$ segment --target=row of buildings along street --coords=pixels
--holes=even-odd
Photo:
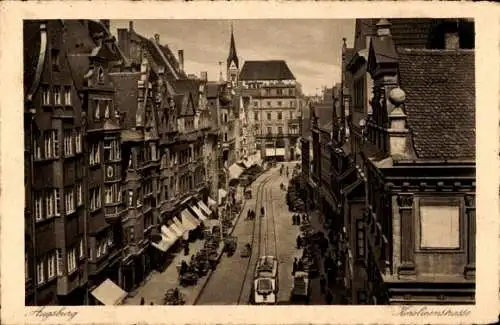
[[[353,32],[334,46],[341,72],[320,94],[305,96],[300,78],[304,71],[283,58],[241,60],[237,29],[227,22],[228,40],[211,46],[224,48],[226,60],[218,62],[219,76],[203,71],[185,71],[190,52],[172,52],[167,35],[143,35],[132,22],[113,33],[110,20],[70,20],[24,21],[25,247],[25,305],[186,305],[389,304],[472,304],[475,300],[475,105],[474,21],[462,19],[355,19]]]
[[[303,101],[299,86],[285,61],[239,61],[232,31],[227,61],[227,81],[222,73],[211,80],[205,71],[196,75],[185,72],[183,49],[174,54],[157,33],[150,38],[135,31],[133,22],[126,28],[118,28],[116,37],[110,32],[110,20],[52,20],[47,21],[25,21],[24,26],[24,87],[25,99],[24,120],[25,142],[25,272],[27,305],[52,305],[112,304],[137,295],[138,290],[153,274],[165,271],[173,254],[203,237],[205,229],[218,228],[223,233],[227,232],[230,217],[237,213],[237,197],[242,196],[230,182],[243,176],[251,181],[255,176],[244,172],[270,159],[288,160],[298,156],[299,114]]]

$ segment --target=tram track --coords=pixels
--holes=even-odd
[[[237,303],[239,306],[243,301],[244,292],[252,263],[252,259],[255,253],[255,247],[257,247],[257,259],[260,255],[261,251],[260,247],[262,238],[262,218],[260,214],[260,209],[263,205],[264,191],[264,187],[270,180],[273,176],[273,170],[269,170],[271,174],[266,176],[258,186],[256,196],[255,208],[254,210],[256,214],[253,221],[251,238],[252,240],[252,250],[250,255],[248,259],[243,278],[240,288]],[[256,232],[257,224],[258,222],[258,237],[256,238],[255,234]],[[247,303],[247,301],[243,302]]]

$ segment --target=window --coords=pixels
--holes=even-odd
[[[98,209],[101,207],[101,194],[100,187],[97,187],[90,190],[90,207],[91,211]]]
[[[108,236],[107,240],[108,242],[108,246],[112,246],[113,244],[113,231],[114,230],[110,229],[108,231]]]
[[[56,256],[55,252],[53,252],[48,255],[47,263],[48,265],[47,279],[49,280],[55,277],[56,275]]]
[[[37,284],[43,284],[45,280],[44,269],[44,263],[43,259],[37,262]]]
[[[104,106],[104,118],[109,118],[109,100],[105,100],[104,103],[105,103]]]
[[[254,107],[258,107],[258,101],[254,101],[253,103]]]
[[[268,105],[266,106],[271,106],[271,102],[269,101],[268,100],[266,104]]]
[[[66,157],[74,155],[73,154],[73,145],[72,141],[73,137],[72,130],[65,130],[64,133],[64,154]]]
[[[259,117],[258,112],[254,112],[254,119],[255,121],[259,121]]]
[[[40,135],[39,133],[35,133],[33,136],[33,156],[34,160],[38,160],[42,159],[40,141]]]
[[[77,202],[77,206],[81,206],[83,203],[83,189],[82,184],[77,184],[76,187]]]
[[[67,191],[65,194],[65,200],[66,214],[69,214],[74,212],[75,210],[74,198],[74,194],[72,189],[67,189]]]
[[[354,107],[357,111],[364,111],[365,89],[364,78],[360,78],[354,81],[353,103]]]
[[[278,127],[278,134],[282,135],[283,133],[283,128],[282,127]]]
[[[65,88],[64,86],[64,102],[66,106],[68,106],[72,104],[71,92],[71,88],[70,86],[66,86]]]
[[[156,144],[152,143],[150,144],[151,152],[151,159],[152,161],[156,161],[157,159],[157,157]]]
[[[42,204],[42,198],[40,192],[35,192],[33,193],[34,205],[34,209],[35,219],[36,221],[40,221],[43,219]]]
[[[67,255],[67,261],[68,273],[70,273],[76,270],[76,248],[70,248]]]
[[[84,246],[83,239],[80,239],[79,246],[79,258],[82,259],[84,258]]]
[[[460,247],[460,229],[459,225],[460,211],[459,206],[435,205],[420,205],[420,211],[421,237],[420,248],[437,249],[456,249]]]
[[[58,216],[60,215],[60,190],[58,189],[54,189],[54,193],[55,209],[55,215]]]
[[[97,79],[98,77],[98,82],[100,82],[100,83],[104,81],[104,72],[101,66],[100,68],[99,66],[98,70]]]
[[[356,256],[359,260],[359,258],[364,258],[365,254],[365,238],[364,225],[362,220],[357,220],[357,239]]]
[[[94,100],[94,104],[95,108],[94,115],[95,120],[99,120],[100,118],[100,100]]]
[[[272,134],[272,128],[271,127],[267,127],[267,132],[268,134]]]
[[[63,263],[62,254],[62,250],[59,248],[57,248],[56,251],[56,271],[58,276],[62,276],[62,271],[64,266]]]
[[[45,193],[45,203],[46,213],[46,217],[49,218],[54,216],[54,193],[53,191],[49,191]]]
[[[115,189],[114,184],[110,185],[108,184],[106,185],[105,186],[105,204],[112,204],[114,203],[115,193]]]
[[[54,89],[54,104],[57,105],[61,105],[61,88],[59,86],[55,86]]]
[[[133,190],[129,190],[128,193],[128,206],[131,207],[133,206]]]
[[[295,101],[290,101],[290,107],[295,107]]]
[[[52,49],[51,54],[51,62],[53,70],[59,70],[59,55],[60,51],[57,49]]]
[[[89,162],[91,166],[99,164],[100,162],[99,144],[92,144],[90,145]]]
[[[46,159],[54,158],[58,157],[58,135],[57,130],[49,130],[44,133],[44,154]]]
[[[43,86],[42,89],[42,104],[45,105],[50,105],[50,88],[47,86]]]
[[[294,116],[293,112],[289,112],[289,118],[292,119],[294,118]]]
[[[280,101],[277,102],[278,106],[282,106],[282,102]]]
[[[81,153],[82,151],[82,142],[81,131],[80,129],[76,129],[75,132],[75,152],[77,153]]]
[[[269,111],[267,114],[267,120],[271,120],[271,114]]]
[[[278,120],[282,120],[282,112],[278,112],[277,114],[278,118]]]

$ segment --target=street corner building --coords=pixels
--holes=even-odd
[[[118,40],[110,34],[110,20],[40,20],[24,22],[24,100],[25,162],[25,305],[118,305],[143,282],[153,270],[162,268],[170,249],[175,249],[179,242],[195,240],[212,210],[208,207],[218,188],[216,173],[217,142],[207,99],[209,90],[206,72],[200,78],[184,73],[182,49],[176,58],[167,46],[161,44],[159,35],[149,39],[135,33],[132,21],[128,29],[118,29]]]
[[[476,228],[475,205],[475,109],[474,22],[466,19],[356,19],[354,47],[342,46],[342,79],[324,99],[310,105],[310,135],[302,135],[302,177],[307,183],[309,208],[317,208],[323,213],[330,230],[330,236],[335,239],[335,251],[348,304],[473,304],[475,300],[475,248]]]

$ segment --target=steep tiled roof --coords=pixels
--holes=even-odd
[[[239,79],[242,80],[296,80],[293,74],[284,60],[268,60],[266,61],[245,61],[240,73]]]
[[[138,88],[138,83],[141,73],[138,72],[134,73],[117,73],[109,74],[115,87],[115,101],[117,109],[124,114],[123,129],[136,127],[136,115],[138,103],[137,104]]]
[[[418,157],[426,159],[473,159],[475,155],[475,93],[474,52],[470,50],[433,50],[399,49],[399,63],[400,85],[407,95],[405,105],[408,117],[408,126],[412,135],[414,148]]]
[[[41,41],[40,22],[38,21],[24,21],[23,25],[23,29],[24,61],[24,74],[23,72],[24,80],[24,87],[25,95],[27,95],[26,93],[35,82],[36,69],[38,62],[40,54]]]
[[[190,79],[180,79],[182,80],[178,80],[172,81],[172,85],[176,93],[179,94],[191,93],[192,97],[195,107],[197,107],[199,98],[198,93],[199,92],[200,80]]]
[[[208,82],[207,85],[207,98],[215,98],[218,96],[219,88],[220,87],[218,83],[210,82]]]

